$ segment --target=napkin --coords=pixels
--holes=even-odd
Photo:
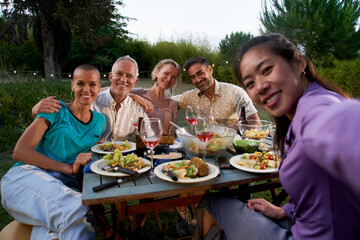
[[[83,173],[94,173],[91,169],[90,167],[91,165],[94,161],[90,161],[89,164],[85,165],[83,169]]]

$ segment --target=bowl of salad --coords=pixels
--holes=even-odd
[[[204,145],[196,136],[192,126],[188,126],[181,128],[177,129],[176,132],[178,138],[182,144],[186,151],[188,151],[196,156],[204,156],[205,153],[207,157],[208,156],[215,156],[225,150],[230,146],[231,146],[235,136],[238,133],[234,129],[224,126],[216,125],[215,128],[214,135],[211,140]],[[185,131],[190,134],[184,133]]]

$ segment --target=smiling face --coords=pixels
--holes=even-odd
[[[214,80],[212,76],[213,70],[211,66],[207,66],[200,63],[196,63],[189,67],[188,72],[190,78],[194,86],[198,88],[202,92],[206,90],[213,84],[214,84]]]
[[[111,88],[110,90],[112,95],[115,100],[116,102],[117,100],[118,99],[123,100],[127,96],[129,92],[136,84],[138,80],[136,74],[137,74],[136,65],[132,62],[128,60],[118,60],[114,65],[111,73],[109,73],[109,78],[111,82]]]
[[[171,88],[176,82],[178,74],[178,69],[177,71],[176,67],[171,64],[165,64],[157,71],[156,75],[158,87],[164,89],[164,90],[167,89]]]
[[[77,69],[74,73],[73,77],[73,81],[71,83],[73,93],[74,91],[75,98],[75,102],[79,103],[82,105],[91,105],[96,99],[97,95],[100,91],[100,76],[98,71],[92,70]]]
[[[299,55],[294,58],[291,63],[290,63],[280,56],[273,53],[263,44],[249,49],[244,55],[240,63],[240,69],[243,81],[247,91],[252,100],[267,112],[276,117],[287,115],[291,120],[295,112],[297,102],[302,95],[308,85],[308,81],[300,78],[302,71],[305,67],[306,63],[303,57]]]

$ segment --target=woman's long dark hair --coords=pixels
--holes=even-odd
[[[251,39],[243,45],[238,54],[236,63],[235,68],[235,72],[238,80],[241,85],[246,89],[243,83],[240,68],[240,64],[243,57],[246,52],[253,47],[261,44],[268,48],[271,52],[281,57],[286,60],[290,63],[299,51],[293,43],[292,43],[282,35],[277,33],[270,33],[272,34],[255,37]],[[311,82],[317,82],[325,88],[332,91],[336,92],[347,98],[349,97],[341,88],[321,77],[316,71],[313,65],[309,60],[305,58],[306,62],[305,73],[305,77]],[[284,154],[284,141],[291,121],[286,115],[279,117],[273,117],[277,127],[276,130],[275,137],[277,145],[280,151]]]

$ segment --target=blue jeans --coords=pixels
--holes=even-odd
[[[1,185],[2,205],[12,217],[21,222],[34,226],[32,232],[31,239],[52,239],[51,231],[57,233],[58,239],[96,239],[95,230],[90,223],[87,222],[86,215],[90,209],[88,206],[82,205],[81,194],[64,185],[61,180],[54,177],[42,169],[32,165],[21,165],[10,169],[3,177],[1,181]]]
[[[272,220],[266,217],[262,214],[247,207],[247,204],[235,199],[227,197],[207,197],[200,202],[198,209],[205,210],[210,213],[222,229],[222,233],[216,233],[204,239],[210,239],[214,236],[218,236],[222,235],[221,239],[236,240],[242,239],[251,240],[292,240],[293,238],[290,230],[292,225],[288,219],[279,221]]]

